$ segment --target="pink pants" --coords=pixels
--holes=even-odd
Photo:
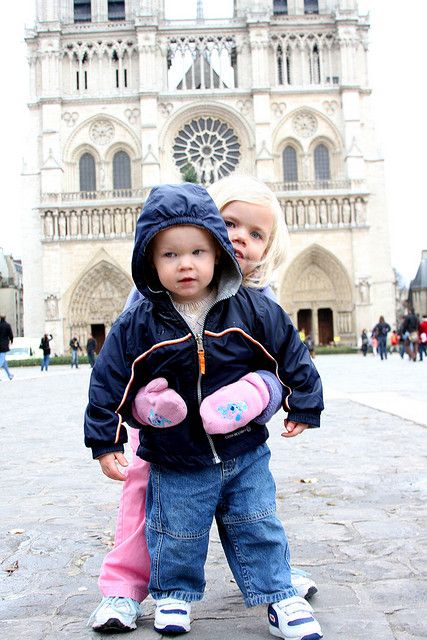
[[[127,470],[127,478],[123,486],[117,520],[114,548],[106,556],[102,565],[98,585],[103,596],[111,596],[128,597],[140,602],[148,596],[148,584],[150,572],[150,563],[145,534],[145,521],[146,491],[149,477],[150,465],[135,454],[139,443],[139,433],[137,429],[129,428],[130,442],[132,450],[132,463]]]

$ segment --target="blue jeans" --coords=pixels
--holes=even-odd
[[[9,379],[10,379],[14,378],[9,369],[6,358],[6,353],[4,352],[0,352],[0,370],[2,367],[5,371]]]
[[[71,369],[74,365],[77,369],[78,367],[78,351],[74,349],[72,349],[71,354]]]
[[[387,350],[386,346],[387,342],[387,336],[385,335],[382,335],[378,336],[378,351],[382,361],[384,358],[387,359]]]
[[[418,350],[419,352],[420,361],[423,361],[423,357],[426,356],[427,356],[427,343],[421,343],[420,341]]]
[[[215,516],[222,545],[229,565],[243,595],[246,606],[277,602],[296,594],[290,578],[290,556],[287,538],[281,522],[275,514],[275,484],[268,466],[271,450],[264,444],[237,458],[207,467],[175,470],[152,464],[147,495],[147,511],[146,534],[151,564],[149,590],[154,599],[172,597],[190,602],[202,599],[205,586],[204,567],[208,549],[210,527]]]
[[[41,367],[41,371],[43,371],[45,369],[47,372],[50,359],[50,355],[48,354],[46,355],[44,355],[42,360]]]

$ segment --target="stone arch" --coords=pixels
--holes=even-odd
[[[173,148],[176,135],[187,124],[193,120],[200,118],[211,119],[218,119],[229,125],[239,139],[240,149],[240,158],[236,170],[240,173],[253,173],[255,160],[254,151],[254,138],[253,134],[244,118],[234,109],[214,102],[202,103],[197,102],[183,107],[171,116],[162,128],[159,138],[159,144],[161,152],[161,159],[160,163],[166,172],[162,179],[175,180],[180,178],[180,174],[173,157],[174,152]]]
[[[77,335],[84,344],[91,330],[91,325],[104,325],[106,334],[122,310],[132,285],[131,279],[122,269],[105,259],[101,259],[97,263],[92,265],[81,275],[70,296],[67,318],[70,335]]]
[[[330,310],[332,324],[331,329],[332,337],[339,336],[342,343],[351,344],[354,340],[354,296],[350,278],[342,262],[328,250],[315,243],[306,249],[294,259],[287,269],[280,285],[279,299],[281,303],[291,316],[296,326],[299,311],[304,310],[311,313],[312,323],[311,330],[316,343],[322,342],[322,329],[319,325],[323,310]]]

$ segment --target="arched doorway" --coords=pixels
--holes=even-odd
[[[312,245],[293,260],[286,272],[280,288],[280,299],[281,303],[291,316],[295,325],[300,329],[304,328],[306,333],[311,333],[312,337],[316,344],[328,344],[334,340],[335,336],[339,336],[342,344],[352,344],[355,340],[353,328],[353,301],[352,290],[349,278],[343,265],[332,253],[318,245]]]
[[[100,349],[111,326],[122,310],[132,285],[130,277],[117,267],[106,260],[102,260],[87,271],[80,280],[73,292],[69,306],[68,323],[70,335],[76,335],[84,346],[90,333],[97,339],[97,352]]]

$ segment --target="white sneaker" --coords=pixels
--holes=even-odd
[[[323,637],[320,625],[313,616],[313,609],[305,600],[299,596],[293,596],[276,603],[268,605],[269,629],[270,633],[275,636],[287,640],[319,640]]]
[[[300,569],[295,568],[291,568],[291,581],[292,585],[297,591],[297,595],[303,598],[308,599],[318,592],[318,589],[316,584],[309,576],[306,572]]]
[[[95,631],[102,632],[125,632],[137,629],[136,621],[141,614],[140,604],[136,601],[130,598],[114,597],[104,597],[100,603],[89,618],[88,625],[92,623],[92,627]]]
[[[185,633],[190,631],[190,621],[191,603],[173,598],[163,598],[156,601],[156,606],[154,628],[158,633],[169,633],[176,634]]]

